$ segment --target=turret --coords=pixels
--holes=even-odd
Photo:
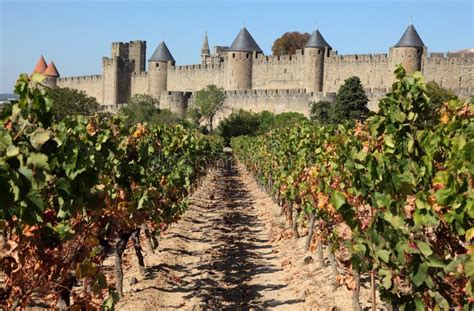
[[[210,52],[207,33],[206,31],[204,38],[203,43],[201,50],[201,62],[204,66],[205,65],[209,62],[207,61],[210,57]]]
[[[42,54],[38,61],[32,73],[32,76],[34,73],[38,73],[43,74],[44,72],[47,68],[47,64],[43,56]]]
[[[226,90],[252,89],[252,59],[259,53],[264,53],[244,26],[233,42],[227,53],[227,61],[224,78],[224,85]]]
[[[45,77],[44,81],[43,79],[43,84],[48,87],[52,88],[56,88],[57,86],[57,80],[60,76],[60,75],[54,63],[55,62],[50,62],[49,64],[43,73]]]
[[[325,56],[332,48],[326,41],[317,28],[312,34],[309,39],[304,49],[304,67],[305,87],[307,92],[323,92],[323,87],[324,63]]]
[[[390,49],[391,68],[394,69],[397,64],[402,64],[405,69],[408,73],[412,73],[415,71],[421,71],[422,58],[426,48],[423,42],[417,32],[414,26],[410,23],[408,27],[397,44]]]
[[[168,67],[175,64],[175,60],[171,54],[165,43],[162,41],[156,49],[154,53],[148,61],[149,62],[148,75],[148,93],[154,97],[159,97],[161,92],[167,90],[167,81]]]

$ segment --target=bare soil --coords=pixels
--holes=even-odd
[[[189,208],[179,221],[163,233],[158,252],[148,252],[142,240],[148,275],[141,277],[133,250],[130,246],[124,255],[125,267],[124,288],[125,296],[117,306],[117,310],[321,310],[352,310],[351,292],[342,286],[334,290],[330,283],[330,267],[319,269],[316,254],[303,251],[305,236],[295,240],[290,227],[279,213],[280,209],[267,194],[261,191],[251,176],[247,173],[239,164],[231,174],[220,170],[211,171],[191,197]],[[365,310],[370,306],[369,280],[364,275],[361,287],[361,302]],[[104,264],[108,272],[113,270],[113,261],[110,257]],[[136,278],[138,283],[130,285],[132,278]]]

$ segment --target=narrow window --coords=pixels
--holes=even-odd
[[[235,58],[235,53],[234,54],[233,52],[232,57]]]
[[[247,53],[246,56],[247,60],[249,57],[249,53]]]

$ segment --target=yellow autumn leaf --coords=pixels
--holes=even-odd
[[[443,124],[447,124],[449,121],[449,114],[447,112],[443,112],[440,118],[440,122]]]

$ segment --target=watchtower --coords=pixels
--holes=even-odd
[[[224,86],[226,90],[231,90],[252,89],[252,64],[253,58],[256,58],[258,53],[263,53],[263,52],[251,35],[245,27],[243,27],[231,45],[227,53],[227,59],[226,68],[224,76]]]
[[[326,41],[317,28],[312,34],[309,39],[304,49],[304,60],[305,68],[304,66],[305,87],[308,92],[323,92],[324,65],[324,61],[325,57],[329,52],[332,48]]]
[[[174,59],[164,41],[160,42],[160,43],[151,57],[148,61],[149,62],[148,75],[148,94],[154,97],[158,98],[161,92],[167,90],[168,67],[175,64],[175,59]]]
[[[426,52],[426,48],[424,44],[416,30],[414,26],[410,23],[406,30],[397,44],[394,45],[390,50],[390,58],[392,71],[397,64],[402,64],[405,69],[407,73],[411,73],[422,70],[422,60],[423,56]]]

